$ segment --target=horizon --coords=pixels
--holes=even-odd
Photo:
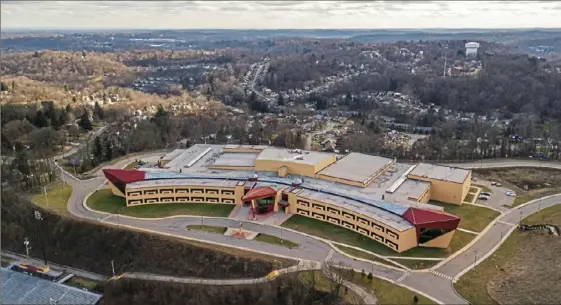
[[[329,29],[374,29],[378,30],[391,29],[397,30],[424,29],[553,29],[561,27],[561,3],[550,1],[447,1],[214,1],[81,1],[3,1],[1,13],[2,29],[91,30],[135,30],[148,29],[159,30],[168,29],[185,30],[189,29],[206,30],[271,30],[306,29],[310,30]]]

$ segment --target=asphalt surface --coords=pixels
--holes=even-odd
[[[202,224],[229,227],[238,227],[240,221],[223,218],[206,218],[187,216],[157,220],[143,220],[114,215],[108,215],[90,211],[83,207],[82,202],[87,195],[102,185],[104,178],[99,173],[95,179],[79,181],[66,172],[64,178],[73,186],[73,191],[68,203],[68,208],[71,214],[77,217],[147,230],[155,233],[170,234],[183,238],[200,240],[268,254],[306,260],[323,261],[330,255],[331,246],[323,241],[301,234],[286,230],[282,230],[282,237],[297,243],[299,247],[294,249],[253,241],[243,240],[222,235],[185,229],[188,224]],[[452,279],[466,268],[473,266],[476,259],[480,260],[486,254],[494,251],[501,238],[505,236],[521,218],[518,209],[513,209],[500,216],[500,220],[511,224],[496,223],[486,232],[478,237],[477,241],[465,251],[458,256],[445,260],[440,267],[435,268],[436,273],[426,271],[409,273],[404,270],[398,270],[350,258],[336,251],[332,255],[333,262],[343,264],[358,270],[364,270],[371,273],[375,276],[395,282],[419,293],[423,293],[445,304],[467,304],[467,301],[458,295],[453,288]],[[503,162],[482,162],[458,164],[458,166],[468,168],[487,167],[533,166],[537,163],[543,166],[550,163],[531,161],[505,161]],[[540,205],[536,202],[520,208],[523,217],[533,214],[540,208],[548,207],[561,202],[561,194],[548,199],[543,199]],[[256,224],[249,222],[242,222],[247,230],[268,234],[281,237],[281,228]],[[109,167],[119,168],[139,158],[146,158],[154,155],[146,154],[121,161]],[[552,167],[561,169],[561,163],[551,163]]]

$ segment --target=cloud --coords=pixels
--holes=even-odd
[[[96,28],[347,28],[351,27],[370,28],[427,28],[504,27],[561,27],[561,19],[559,15],[561,4],[553,1],[374,1],[49,1],[2,1],[2,27],[67,28],[91,27]]]

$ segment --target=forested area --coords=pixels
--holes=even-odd
[[[48,261],[90,271],[108,276],[112,274],[111,261],[114,260],[115,272],[144,272],[148,273],[209,278],[241,278],[266,276],[273,268],[274,259],[265,260],[264,256],[256,256],[240,251],[235,255],[229,253],[227,247],[217,251],[211,246],[203,248],[178,239],[166,237],[77,220],[38,208],[10,188],[3,187],[1,197],[1,245],[3,250],[25,253],[24,238],[28,237],[32,245],[30,255],[34,257],[42,257],[38,230],[42,230]],[[37,221],[33,215],[33,210],[41,210],[43,221]]]

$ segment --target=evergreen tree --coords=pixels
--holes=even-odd
[[[67,114],[71,112],[72,112],[72,106],[71,108],[70,104],[68,104],[65,109],[67,113]],[[73,101],[75,98],[76,97],[73,97]]]
[[[90,120],[88,111],[86,110],[85,110],[78,123],[79,126],[83,129],[87,131],[91,131],[93,128],[92,124]]]
[[[49,123],[47,119],[42,110],[38,110],[33,123],[35,126],[41,128],[50,126],[49,125]]]
[[[94,149],[93,154],[94,158],[100,162],[103,161],[103,149],[100,137],[96,137],[94,143]]]
[[[278,99],[278,104],[279,106],[283,106],[285,105],[283,95],[281,94],[279,94]]]
[[[113,153],[112,150],[112,145],[110,140],[108,139],[106,142],[106,151],[105,160],[110,161],[108,160],[112,160]]]
[[[102,108],[97,101],[96,103],[95,101],[94,110],[94,115],[95,115],[97,119],[102,120],[104,117],[104,112]]]
[[[8,87],[4,82],[0,82],[0,91],[8,91]]]

